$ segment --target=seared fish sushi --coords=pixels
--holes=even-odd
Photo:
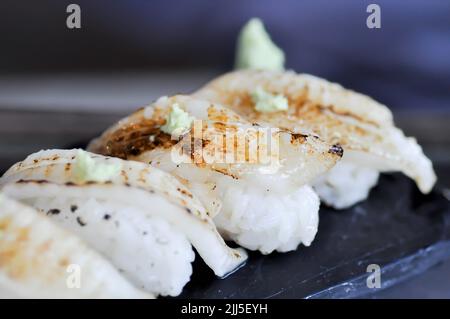
[[[259,126],[247,121],[228,109],[215,104],[185,96],[161,97],[152,105],[138,111],[107,130],[89,146],[89,150],[106,155],[145,162],[171,173],[198,197],[208,209],[222,235],[246,248],[267,254],[275,250],[282,252],[293,250],[301,243],[307,246],[311,244],[317,231],[319,199],[308,183],[334,166],[342,155],[342,147],[325,143],[315,136],[296,134],[275,128]],[[186,124],[183,130],[175,134],[168,134],[167,127],[177,122]]]
[[[11,167],[0,180],[3,192],[11,197],[36,208],[54,221],[78,235],[95,249],[105,256],[120,270],[123,275],[138,287],[154,294],[177,296],[190,278],[192,271],[191,263],[195,256],[190,244],[196,248],[199,254],[218,276],[223,276],[239,267],[246,260],[246,253],[241,249],[231,249],[226,245],[201,203],[174,177],[144,163],[129,161],[92,154],[79,150],[49,150],[36,153]]]
[[[242,70],[229,73],[214,80],[198,91],[193,96],[225,105],[248,120],[263,125],[271,125],[304,134],[316,134],[331,144],[339,144],[344,148],[345,153],[342,160],[326,174],[317,178],[314,183],[315,190],[326,203],[337,208],[346,208],[366,198],[371,188],[377,183],[379,172],[400,171],[415,181],[422,192],[428,194],[437,180],[431,162],[423,153],[422,149],[414,138],[405,136],[401,130],[395,127],[392,114],[388,108],[366,96],[346,89],[337,84],[306,74],[297,74],[291,71],[284,72],[272,71]],[[264,97],[269,106],[276,99],[285,103],[278,103],[280,108],[262,109],[259,104]]]
[[[61,228],[55,223],[31,208],[0,194],[0,294],[2,298],[151,298],[152,294],[147,294],[137,289],[132,285],[102,256],[90,248],[76,236]]]

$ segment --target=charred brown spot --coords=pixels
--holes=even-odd
[[[68,258],[64,257],[65,258],[61,258],[58,263],[59,265],[59,266],[63,267],[67,267],[69,264],[70,263]]]
[[[178,188],[177,187],[177,191],[184,195],[189,197],[192,198],[193,198],[193,195],[191,193],[184,189]]]
[[[130,123],[123,126],[109,135],[106,142],[106,147],[100,152],[104,155],[126,159],[130,156],[137,156],[145,151],[161,147],[164,148],[171,148],[177,141],[171,139],[171,136],[161,131],[160,128],[165,122],[164,118],[158,119],[151,119],[141,118],[139,121]]]
[[[300,143],[302,144],[306,142],[307,140],[308,135],[306,135],[298,133],[291,133],[291,142],[292,144],[296,143]]]
[[[214,128],[219,132],[226,132],[227,128],[230,128],[228,127],[230,126],[225,123],[218,122],[214,122],[213,125]]]
[[[212,170],[213,170],[224,175],[230,176],[232,178],[238,180],[239,178],[231,173],[224,169],[216,168],[213,167]]]
[[[71,167],[71,163],[66,163],[65,166],[65,171],[69,171]]]
[[[328,153],[334,154],[339,156],[340,157],[344,156],[343,155],[344,150],[343,149],[339,144],[334,144],[336,145],[331,146],[329,150],[328,149]]]
[[[50,175],[54,164],[49,164],[51,165],[46,166],[44,174],[46,178],[47,177]]]
[[[56,215],[60,214],[60,210],[58,209],[49,209],[46,214],[47,215]]]
[[[21,179],[16,182],[17,183],[21,184],[23,183],[27,183],[44,184],[49,182],[46,180],[27,180]]]
[[[82,219],[81,217],[77,217],[76,220],[80,226],[84,227],[86,224],[86,222],[82,220]]]
[[[202,139],[202,147],[205,148],[212,142],[210,140]]]

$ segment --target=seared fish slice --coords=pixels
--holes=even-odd
[[[290,72],[244,70],[229,73],[214,80],[194,94],[194,96],[227,106],[250,121],[262,124],[268,124],[305,134],[315,134],[332,144],[338,143],[346,150],[343,160],[325,176],[319,178],[315,183],[316,189],[325,202],[338,208],[344,208],[366,198],[371,187],[376,184],[379,172],[400,171],[415,181],[422,192],[428,194],[437,180],[431,162],[424,154],[414,138],[404,136],[403,132],[394,126],[392,114],[387,107],[364,95],[345,89],[338,85],[310,75]],[[270,93],[283,95],[288,99],[289,110],[270,113],[263,113],[256,111],[251,95],[259,87]]]

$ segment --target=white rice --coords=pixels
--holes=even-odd
[[[259,250],[264,254],[268,254],[274,251],[285,252],[295,250],[300,243],[309,246],[317,233],[319,219],[318,212],[320,204],[319,198],[310,186],[306,185],[289,192],[279,193],[270,188],[264,189],[241,182],[227,181],[224,177],[218,184],[218,188],[221,192],[222,210],[214,219],[219,231],[226,237],[251,250]],[[226,185],[229,182],[233,184]]]
[[[379,173],[377,169],[362,166],[354,164],[348,161],[341,161],[327,173],[317,178],[313,184],[314,188],[324,203],[337,209],[345,209],[367,198],[371,189],[377,184]]]

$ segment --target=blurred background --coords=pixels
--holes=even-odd
[[[209,80],[233,67],[236,38],[240,28],[252,17],[262,18],[275,43],[285,51],[287,68],[320,76],[371,96],[390,107],[394,112],[397,124],[409,134],[416,136],[434,162],[440,178],[439,187],[449,188],[450,175],[450,0],[393,0],[363,1],[283,0],[279,1],[259,0],[198,0],[182,1],[160,0],[108,0],[41,0],[37,1],[1,0],[0,5],[1,50],[0,55],[0,172],[28,154],[43,148],[66,147],[83,144],[123,115],[163,95],[191,92]],[[66,24],[66,8],[71,2],[81,6],[81,29],[67,29]],[[371,2],[381,6],[381,29],[368,29],[366,8]]]
[[[366,28],[367,6],[374,1],[346,0],[335,1],[313,0],[300,1],[296,0],[269,1],[265,0],[193,0],[187,1],[153,0],[112,1],[108,0],[79,0],[75,2],[81,7],[81,29],[67,29],[66,24],[66,6],[75,1],[55,0],[25,1],[21,0],[2,0],[0,5],[2,42],[0,66],[1,80],[0,102],[37,103],[36,98],[48,99],[47,107],[54,107],[62,100],[87,107],[92,102],[90,94],[92,88],[106,95],[102,99],[108,100],[108,94],[117,97],[108,108],[135,107],[143,103],[148,103],[154,96],[193,89],[215,74],[229,70],[233,65],[236,37],[241,26],[252,17],[261,17],[275,42],[286,52],[288,68],[317,75],[371,95],[395,109],[449,110],[450,95],[450,0],[375,1],[381,8],[381,29]],[[28,81],[21,91],[24,96],[17,101],[16,90],[11,90],[17,75],[38,75]],[[85,84],[77,76],[98,73],[107,74],[106,79],[99,77],[97,82]],[[120,92],[110,91],[108,80],[111,74],[121,77]],[[49,89],[62,87],[72,83],[72,93],[63,95],[53,90],[53,96],[46,96]],[[32,91],[28,84],[34,84],[33,80],[43,82],[39,90]],[[146,78],[149,72],[160,73],[153,78]],[[192,79],[186,76],[187,71],[197,73]],[[172,72],[178,74],[176,78],[171,77]]]

